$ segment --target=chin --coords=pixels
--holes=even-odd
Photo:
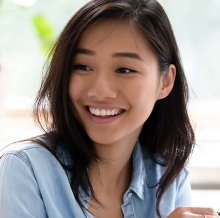
[[[109,135],[99,134],[99,136],[91,135],[91,134],[89,135],[90,139],[94,142],[93,143],[97,144],[106,145],[110,145],[115,143],[120,140],[117,138],[112,137],[112,135]]]
[[[115,143],[117,141],[111,140],[113,139],[109,140],[106,140],[106,138],[91,138],[91,140],[92,140],[94,144],[106,145],[110,145]]]

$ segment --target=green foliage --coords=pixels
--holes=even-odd
[[[33,24],[38,36],[38,37],[42,51],[42,53],[43,51],[46,55],[48,52],[52,47],[55,41],[55,35],[54,30],[52,26],[48,20],[44,17],[43,16],[38,14],[39,15],[35,15],[32,19]]]

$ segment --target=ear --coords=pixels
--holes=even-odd
[[[168,96],[172,89],[174,84],[176,73],[176,69],[175,65],[171,64],[169,67],[168,72],[162,74],[160,82],[160,84],[158,96],[158,100],[161,99],[162,99]]]

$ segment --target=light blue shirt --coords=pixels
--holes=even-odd
[[[84,214],[75,199],[70,186],[69,177],[57,159],[46,149],[39,145],[32,142],[19,143],[9,147],[0,160],[0,217],[3,218],[90,218],[94,217],[88,212]],[[156,218],[156,197],[157,186],[153,188],[149,186],[155,185],[163,174],[164,168],[151,160],[147,156],[142,154],[141,146],[137,142],[133,154],[133,174],[131,183],[128,189],[124,194],[123,203],[121,206],[125,218]],[[190,194],[191,190],[188,177],[188,171],[185,168],[181,173],[167,189],[160,203],[160,210],[163,218],[167,217],[177,206],[191,206],[191,200]],[[70,160],[68,153],[60,149],[58,156],[62,162],[68,163]],[[89,199],[81,192],[81,200],[84,202]]]

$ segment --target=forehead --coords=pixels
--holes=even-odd
[[[105,20],[102,20],[88,26],[81,36],[77,47],[85,47],[89,49],[93,49],[103,45],[107,45],[113,49],[130,50],[138,52],[151,52],[148,40],[146,38],[136,25],[129,22],[129,21],[121,19],[109,19]]]

